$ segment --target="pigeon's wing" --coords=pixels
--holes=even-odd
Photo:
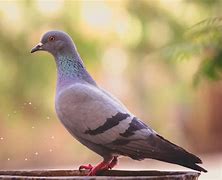
[[[116,140],[120,137],[126,138],[127,133],[131,129],[130,124],[135,121],[135,117],[120,103],[110,95],[108,95],[98,88],[87,84],[77,83],[59,92],[56,98],[56,111],[59,117],[59,118],[66,127],[69,128],[69,131],[73,131],[72,134],[76,136],[80,136],[85,139],[91,142],[98,144],[108,144]],[[143,123],[137,120],[138,124],[131,132],[132,134],[134,131],[141,130],[137,137],[133,137],[139,139],[146,138],[146,134],[154,132]],[[146,133],[141,133],[146,130]],[[123,136],[119,135],[123,133]]]
[[[198,163],[202,163],[200,159],[194,155],[186,151],[180,147],[166,140],[137,118],[130,113],[125,107],[110,95],[97,87],[86,84],[77,83],[60,92],[57,97],[56,107],[59,118],[71,133],[79,139],[84,139],[85,142],[92,143],[109,150],[110,152],[128,156],[139,161],[145,158],[151,158],[167,162],[178,164],[201,171],[206,171],[202,168],[195,164]]]

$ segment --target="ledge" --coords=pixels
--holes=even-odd
[[[4,179],[8,180],[13,179],[28,179],[26,180],[34,179],[38,180],[43,179],[47,180],[50,179],[56,180],[59,179],[64,180],[87,179],[87,180],[92,179],[116,179],[120,180],[123,179],[135,179],[164,180],[168,179],[173,180],[197,180],[200,174],[201,173],[189,171],[136,171],[118,170],[114,170],[106,171],[102,173],[98,176],[86,176],[87,172],[87,171],[80,172],[77,170],[3,170],[5,171],[0,171],[0,179]]]

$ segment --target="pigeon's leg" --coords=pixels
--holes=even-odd
[[[111,162],[109,163],[108,168],[111,169],[115,166],[116,166],[118,161],[117,156],[114,156]]]
[[[107,160],[103,159],[105,160],[93,168],[91,170],[89,174],[87,175],[90,176],[94,176],[98,174],[99,172],[111,169],[116,165],[118,160],[117,161],[117,156],[115,156]]]
[[[105,159],[100,163],[91,169],[90,168],[90,173],[89,171],[88,176],[94,176],[98,175],[98,173],[102,171],[109,170],[109,166],[113,159],[113,156],[108,156],[103,158]]]
[[[110,169],[109,168],[109,162],[106,162],[104,161],[102,162],[91,169],[91,170],[88,175],[89,176],[95,176],[100,172],[106,170]]]

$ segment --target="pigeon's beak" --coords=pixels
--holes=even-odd
[[[43,45],[40,41],[40,43],[36,45],[36,46],[32,48],[31,53],[33,53],[37,51],[44,49],[42,47]]]

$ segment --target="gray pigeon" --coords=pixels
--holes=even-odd
[[[113,168],[117,163],[117,157],[121,155],[130,157],[135,160],[142,160],[146,158],[150,158],[166,162],[181,165],[199,171],[208,172],[204,169],[196,164],[202,163],[201,159],[178,146],[165,139],[144,123],[134,115],[116,98],[98,86],[86,69],[70,36],[64,32],[58,31],[49,31],[43,35],[41,42],[32,49],[31,53],[38,51],[47,51],[54,56],[57,67],[57,84],[55,102],[55,106],[58,117],[67,130],[79,141],[93,151],[103,157],[103,161],[94,168],[91,164],[80,166],[80,169],[89,169],[89,175],[97,175],[99,172]]]

